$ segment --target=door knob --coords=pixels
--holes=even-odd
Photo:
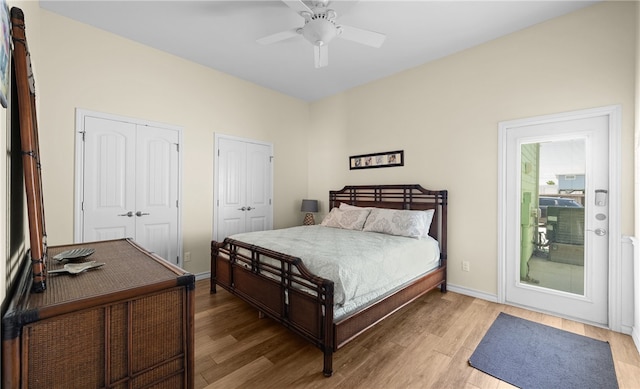
[[[137,211],[136,214],[136,216],[140,217],[145,215],[149,215],[149,213],[144,213],[140,211]]]
[[[607,234],[607,230],[603,228],[598,228],[594,231],[597,236],[605,236]]]
[[[120,214],[116,215],[119,216],[124,216],[131,217],[133,216],[133,212],[131,211],[126,212],[128,213]]]
[[[242,208],[238,208],[238,210],[244,211],[248,209],[247,208],[243,206]]]
[[[256,209],[249,206],[247,209],[247,211],[249,211],[253,209]]]

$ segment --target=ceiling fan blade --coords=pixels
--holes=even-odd
[[[386,37],[386,35],[372,31],[361,29],[356,27],[341,25],[342,32],[339,37],[359,43],[373,47],[378,48],[382,45]]]
[[[303,12],[307,12],[313,15],[313,11],[304,3],[300,0],[282,0],[283,2],[297,13],[299,14]]]
[[[299,35],[298,31],[297,33],[298,28],[283,31],[270,35],[257,39],[258,43],[266,45],[286,40]]]
[[[314,45],[314,52],[315,68],[327,67],[328,63],[328,47],[327,45],[323,45],[319,46]]]

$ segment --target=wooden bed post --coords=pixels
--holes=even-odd
[[[211,241],[211,254],[210,267],[211,271],[210,286],[210,294],[217,294],[216,285],[216,258],[219,253],[219,246],[216,241]]]
[[[440,233],[441,235],[439,241],[441,245],[441,265],[444,269],[444,280],[440,287],[441,292],[446,292],[447,290],[447,236],[447,223],[448,195],[448,191],[441,191],[440,198],[441,196],[441,206],[440,211],[441,229]]]
[[[326,377],[331,377],[333,372],[332,367],[333,349],[329,348],[324,350],[324,360],[323,375]]]
[[[323,375],[326,377],[331,377],[333,372],[332,367],[332,361],[335,344],[334,339],[334,314],[333,310],[334,300],[333,298],[334,294],[334,282],[323,282],[324,302],[324,321],[323,325],[324,329],[324,343],[323,347],[324,359]]]

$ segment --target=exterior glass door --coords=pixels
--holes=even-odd
[[[607,199],[609,184],[609,115],[586,115],[581,117],[544,119],[530,122],[523,120],[504,130],[505,148],[504,233],[504,240],[505,302],[600,325],[608,325],[609,211]]]

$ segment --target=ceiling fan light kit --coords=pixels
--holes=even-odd
[[[362,44],[377,48],[381,46],[385,39],[385,35],[371,31],[349,26],[341,26],[336,24],[337,14],[334,10],[328,8],[329,3],[318,1],[313,3],[313,8],[309,8],[305,3],[300,0],[283,0],[283,2],[297,13],[306,21],[303,27],[291,30],[287,30],[258,39],[257,42],[263,44],[270,44],[282,41],[293,37],[292,31],[302,36],[310,43],[314,46],[314,59],[316,69],[328,65],[328,51],[327,44],[337,37],[339,37]],[[343,34],[346,28],[349,34]]]
[[[305,39],[315,46],[322,46],[329,43],[335,37],[340,34],[341,30],[339,26],[336,26],[334,21],[326,19],[321,19],[311,19],[306,22],[304,27],[299,30]]]

